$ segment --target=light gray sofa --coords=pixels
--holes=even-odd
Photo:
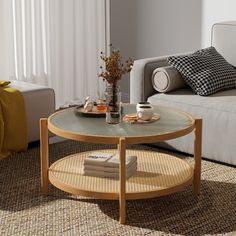
[[[202,155],[203,157],[225,163],[236,165],[236,89],[221,91],[209,96],[200,96],[193,93],[191,89],[187,87],[167,93],[159,93],[153,88],[152,81],[152,74],[155,69],[159,67],[168,66],[167,57],[159,57],[155,58],[136,60],[130,76],[130,103],[136,103],[140,101],[148,101],[155,105],[167,106],[181,109],[203,119]],[[228,62],[234,66],[236,66],[236,22],[226,22],[222,23],[213,24],[212,31],[212,44],[217,50]],[[167,141],[158,145],[168,148],[191,154],[193,154],[193,133],[188,135],[174,140]]]

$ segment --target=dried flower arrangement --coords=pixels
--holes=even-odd
[[[100,69],[102,69],[102,71],[98,76],[103,78],[103,80],[105,80],[110,84],[116,85],[118,80],[120,80],[124,74],[130,72],[133,66],[134,60],[130,58],[126,60],[125,64],[124,65],[121,61],[121,57],[119,49],[113,49],[110,56],[106,56],[102,51],[100,58],[104,61],[105,65],[105,69],[103,71],[103,66],[100,66]]]

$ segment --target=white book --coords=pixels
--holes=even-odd
[[[101,171],[115,173],[119,173],[119,167],[102,166],[95,165],[85,164],[84,167],[84,171]],[[135,165],[137,168],[137,161],[133,163],[127,167],[126,168],[126,172],[130,171],[130,169],[134,168]]]
[[[99,164],[100,163],[102,164],[108,160],[113,156],[116,155],[112,153],[108,153],[96,152],[97,153],[93,153],[86,157],[84,161],[84,163],[95,163]]]
[[[103,177],[119,179],[119,173],[106,172],[104,171],[86,170],[85,172],[84,170],[84,175],[89,176],[99,177]],[[128,171],[128,173],[126,170],[126,179],[130,177],[136,173],[137,169],[137,165],[133,165],[135,166]]]
[[[119,164],[120,162],[119,158],[119,154],[101,153],[97,152],[99,153],[93,153],[86,157],[84,161],[84,165],[88,165],[86,164],[92,165],[103,166],[107,166],[119,168]],[[137,161],[137,156],[127,156],[126,159],[126,167],[130,166],[133,163]]]

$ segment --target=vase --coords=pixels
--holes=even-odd
[[[116,84],[107,84],[105,92],[105,96],[107,109],[106,114],[106,122],[110,124],[119,124],[121,121],[121,94],[120,87]]]

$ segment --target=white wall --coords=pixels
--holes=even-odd
[[[202,47],[206,47],[210,45],[211,35],[211,33],[210,35],[212,25],[217,22],[230,21],[235,21],[236,19],[236,1],[234,0],[202,0]]]
[[[133,10],[134,2],[136,0],[110,0],[110,40],[113,46],[120,49],[122,57],[124,60],[129,57],[135,58],[136,46],[136,40],[135,42],[136,34],[135,29],[136,25],[135,18],[136,18]],[[120,82],[121,86],[122,94],[122,101],[129,101],[129,76],[124,76]]]
[[[170,0],[111,0],[111,41],[116,43],[126,51],[129,51],[133,57],[138,58],[151,57],[173,53],[192,50],[201,46],[201,12],[202,6],[201,1],[191,0],[180,0],[176,1]]]
[[[130,56],[136,59],[148,57],[152,57],[174,53],[190,51],[197,49],[201,46],[201,1],[191,0],[180,0],[176,1],[170,0],[111,0],[110,5],[111,10],[110,15],[111,37],[111,41],[114,46],[120,48],[123,57],[125,58]],[[126,99],[129,95],[129,80],[126,78],[121,80],[122,89],[122,93]]]
[[[124,58],[131,56],[135,59],[165,55],[174,53],[191,51],[210,45],[210,33],[212,24],[223,21],[236,20],[236,0],[150,0],[110,0],[110,7],[111,41],[115,47],[119,47]],[[121,80],[122,91],[125,99],[129,96],[129,80],[126,78]]]

